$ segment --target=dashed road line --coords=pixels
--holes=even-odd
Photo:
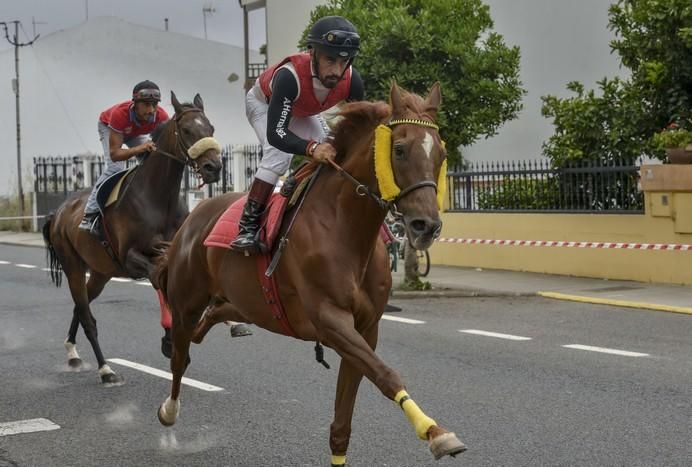
[[[155,368],[118,358],[106,359],[112,363],[127,367],[149,374],[163,378],[168,380],[172,380],[172,374]],[[189,378],[183,377],[182,380],[182,384],[206,391],[215,392],[224,390],[223,388]]]
[[[459,330],[459,332],[490,337],[500,338],[504,339],[520,341],[532,340],[532,338],[528,337],[506,334],[494,332],[480,330],[470,329],[462,329],[464,330]]]
[[[122,283],[132,282],[132,280],[128,278],[125,278],[113,277],[109,280],[116,282],[124,282]]]
[[[142,280],[144,281],[140,281],[134,282],[138,285],[147,286],[152,286],[151,282],[150,282],[146,280]]]
[[[623,356],[636,357],[647,357],[651,355],[644,353],[634,352],[616,349],[607,348],[591,346],[576,344],[570,344],[568,345],[563,345],[562,347],[573,349],[589,351],[611,354]]]
[[[0,265],[7,265],[12,264],[12,263],[8,261],[0,260]]]
[[[16,263],[15,266],[17,267],[30,269],[34,269],[38,266],[33,265],[20,263]]]
[[[393,316],[385,314],[383,314],[381,319],[392,321],[404,323],[409,324],[425,324],[426,322],[424,321],[406,318]]]
[[[36,419],[31,419],[8,422],[0,423],[0,437],[12,435],[16,434],[37,432],[44,431],[50,431],[60,429],[60,426],[45,418],[34,418]]]

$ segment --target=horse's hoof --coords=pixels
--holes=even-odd
[[[157,416],[160,423],[164,426],[169,427],[174,425],[175,423],[175,417],[171,420],[167,420],[162,413],[163,407],[163,403],[159,408],[157,412]]]
[[[70,369],[75,370],[81,369],[83,365],[83,362],[81,358],[70,358],[68,361],[68,365]]]
[[[166,358],[170,359],[172,355],[172,341],[170,335],[170,330],[166,328],[165,335],[161,339],[161,352]]]
[[[107,373],[102,375],[101,376],[101,383],[109,387],[112,386],[119,386],[125,383],[124,377],[115,373]]]
[[[161,425],[169,427],[174,425],[176,421],[179,414],[180,406],[179,400],[173,400],[169,397],[160,406],[157,412],[157,416]]]
[[[249,326],[243,323],[239,323],[231,326],[230,333],[232,337],[239,337],[246,336],[254,334],[249,327]]]
[[[458,439],[454,433],[448,432],[440,435],[432,439],[429,443],[430,449],[436,461],[447,455],[448,455],[453,457],[460,453],[465,451],[468,448]]]

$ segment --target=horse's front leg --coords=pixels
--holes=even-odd
[[[331,463],[333,467],[346,466],[346,454],[350,440],[352,419],[357,393],[363,374],[359,371],[346,359],[341,359],[336,389],[334,419],[330,427],[330,447],[332,454]],[[369,346],[374,350],[377,342],[378,330],[376,323],[362,334]]]
[[[466,450],[466,446],[453,434],[438,426],[434,420],[426,415],[408,394],[399,375],[379,358],[361,334],[356,331],[351,313],[323,302],[319,317],[319,331],[322,341],[334,349],[339,355],[376,385],[381,392],[400,406],[420,439],[428,441],[430,449],[436,460],[448,454],[453,456]]]

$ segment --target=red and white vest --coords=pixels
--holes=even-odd
[[[299,82],[299,93],[297,98],[293,103],[293,116],[298,117],[304,117],[316,115],[332,107],[341,101],[347,99],[350,93],[351,79],[351,66],[347,69],[342,78],[335,87],[331,89],[324,102],[320,104],[315,95],[313,88],[313,80],[311,66],[311,58],[309,53],[299,53],[288,57],[263,72],[258,79],[262,90],[268,101],[271,96],[271,81],[275,72],[282,66],[290,61],[293,65],[298,76]]]

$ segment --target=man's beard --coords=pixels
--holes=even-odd
[[[322,84],[327,88],[331,89],[335,87],[338,83],[339,81],[339,77],[335,75],[331,75],[326,77],[322,80]]]

